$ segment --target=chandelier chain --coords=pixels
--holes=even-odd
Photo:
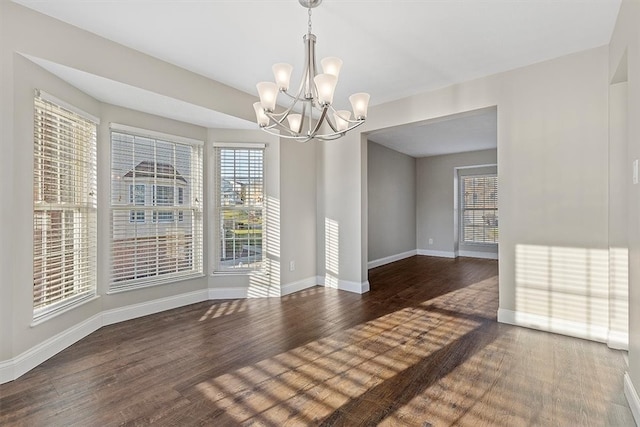
[[[312,9],[310,8],[308,8],[308,33],[311,34],[312,32],[312,19],[311,21],[312,13]]]

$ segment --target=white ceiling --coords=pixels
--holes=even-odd
[[[497,148],[497,108],[487,108],[479,110],[438,118],[421,123],[393,128],[368,135],[369,140],[416,158]]]
[[[313,31],[317,36],[317,57],[337,56],[345,60],[334,100],[337,108],[348,108],[347,95],[356,92],[370,92],[372,105],[496,73],[606,44],[610,41],[621,0],[325,0],[313,13]],[[292,85],[297,83],[303,56],[302,36],[307,31],[307,11],[295,0],[73,0],[13,0],[28,7],[132,48],[255,95],[255,82],[273,79],[270,66],[276,62],[290,62],[294,67]]]

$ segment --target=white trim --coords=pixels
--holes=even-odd
[[[340,290],[351,292],[359,294],[363,294],[370,291],[370,285],[368,281],[361,282],[349,281],[338,279],[337,281],[333,278],[327,282],[326,278],[321,279],[323,280],[318,279],[318,285],[322,286],[334,288]],[[335,283],[335,285],[327,285],[327,283]]]
[[[130,305],[124,307],[108,310],[102,312],[103,320],[103,326],[109,325],[141,317],[193,304],[207,300],[208,295],[207,291],[201,290],[169,297],[162,298],[146,302]]]
[[[281,286],[281,297],[289,294],[307,289],[313,287],[317,285],[317,281],[315,276],[304,279],[286,284]]]
[[[640,399],[636,390],[632,382],[628,372],[625,372],[624,377],[624,393],[631,410],[636,425],[640,425]]]
[[[213,142],[213,148],[234,148],[239,149],[243,148],[252,149],[266,148],[266,143],[238,142]]]
[[[490,164],[473,165],[463,166],[458,166],[454,167],[455,170],[474,169],[484,168],[491,167],[497,167],[497,163],[492,163]]]
[[[456,258],[456,254],[454,252],[442,251],[427,250],[423,249],[418,249],[417,251],[417,255],[428,256],[438,257],[451,258]]]
[[[409,251],[389,256],[368,262],[368,269],[374,268],[407,258],[417,255],[417,250],[413,250]]]
[[[607,345],[610,348],[618,350],[622,350],[629,351],[629,345],[628,332],[625,332],[609,330],[608,332]]]
[[[204,145],[204,141],[186,137],[145,129],[135,127],[111,122],[109,127],[111,131],[122,132],[138,136],[147,137],[173,142],[183,143],[193,145],[202,146]]]
[[[78,341],[99,329],[103,326],[101,312],[80,323],[36,345],[14,358],[0,364],[0,384],[14,380],[21,376]]]
[[[12,359],[0,362],[0,384],[15,380],[24,374],[60,352],[104,326],[188,305],[207,300],[208,295],[207,291],[203,290],[155,300],[101,312],[78,324],[73,326],[38,344]]]
[[[38,344],[19,355],[6,361],[0,361],[0,384],[15,380],[40,364],[92,333],[105,326],[181,307],[208,300],[249,298],[249,287],[228,287],[226,288],[211,288],[163,298],[104,311],[96,314],[88,319],[63,331],[56,335]],[[324,284],[324,277],[317,276],[290,283],[281,287],[282,295],[287,294],[312,287],[318,284]],[[369,291],[369,281],[361,283],[345,281],[339,281],[338,289],[354,292],[362,294]]]
[[[458,251],[458,256],[463,257],[468,257],[486,259],[490,259],[497,260],[498,258],[498,253],[489,252],[471,251],[464,251],[460,250],[462,251]]]
[[[208,296],[209,300],[215,300],[238,299],[245,299],[249,297],[249,286],[245,287],[214,287],[208,289]]]
[[[100,123],[100,118],[84,111],[40,89],[35,90],[37,96],[44,100],[54,104],[64,109],[72,112],[92,122],[97,125],[101,124]],[[31,59],[30,55],[24,55],[28,58]]]
[[[607,335],[608,331],[606,327],[589,325],[585,323],[572,321],[534,314],[509,310],[499,308],[497,315],[498,322],[550,332],[605,343],[607,342]]]

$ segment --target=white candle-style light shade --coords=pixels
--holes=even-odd
[[[302,115],[300,114],[290,114],[287,118],[291,131],[298,133],[300,129],[300,124],[302,119]]]
[[[315,83],[318,95],[318,101],[322,106],[329,105],[333,102],[333,98],[337,81],[337,77],[331,74],[319,74],[314,77],[314,83]]]
[[[349,124],[348,120],[350,120],[351,114],[351,112],[347,110],[339,110],[334,113],[334,117],[337,130],[341,132],[346,130],[348,128]]]
[[[276,83],[270,82],[261,82],[256,85],[259,95],[261,104],[263,109],[267,112],[274,112],[278,93],[278,87]]]
[[[289,89],[290,80],[293,68],[293,66],[289,64],[285,63],[278,63],[273,65],[272,69],[274,74],[275,80],[279,90],[284,91]]]
[[[260,127],[266,127],[269,123],[269,118],[264,112],[261,102],[255,102],[253,105],[255,111],[257,122]]]
[[[357,120],[365,120],[367,116],[368,105],[370,97],[369,93],[356,93],[349,97],[353,110],[354,115]]]
[[[333,75],[338,79],[343,62],[342,60],[336,57],[326,57],[321,60],[321,65],[324,73]]]

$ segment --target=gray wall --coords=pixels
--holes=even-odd
[[[368,145],[368,211],[368,257],[370,262],[416,250],[416,159],[370,141]]]
[[[627,156],[623,166],[628,181],[632,173],[631,166],[633,159],[640,159],[640,120],[636,119],[640,116],[640,59],[640,1],[635,0],[622,2],[616,25],[609,48],[608,81],[629,81],[626,90],[626,115],[629,119],[626,124]],[[633,388],[636,392],[640,391],[640,308],[640,249],[640,185],[627,185],[626,192],[626,197],[628,205],[627,228],[627,245],[629,252],[629,374],[630,381],[628,385]],[[636,394],[634,402],[636,422],[640,424],[640,404]]]
[[[417,250],[421,253],[454,257],[459,250],[497,253],[497,246],[472,246],[468,245],[458,248],[457,237],[457,183],[458,168],[471,166],[486,165],[495,165],[497,161],[496,149],[421,158],[417,159],[417,213],[416,217],[417,225]],[[475,173],[496,173],[496,167],[479,170],[475,169]],[[472,170],[464,169],[460,173],[470,173]],[[433,239],[433,244],[429,244],[429,238]]]

